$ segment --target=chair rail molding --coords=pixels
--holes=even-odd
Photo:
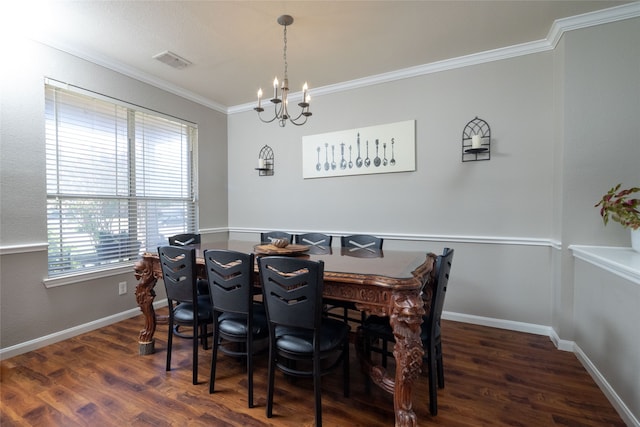
[[[312,232],[320,232],[334,237],[355,234],[369,234],[391,240],[420,241],[428,241],[466,243],[492,244],[513,245],[536,246],[551,247],[557,249],[561,249],[562,243],[555,240],[546,238],[524,237],[492,236],[452,235],[418,234],[384,233],[380,233],[369,230],[336,230],[332,231],[320,230],[287,230],[270,227],[261,228],[247,227],[231,227],[227,230],[231,233],[248,234],[260,233],[266,229],[274,231],[284,231],[295,234],[302,234]]]
[[[5,255],[25,253],[34,252],[47,251],[49,246],[48,242],[36,242],[34,243],[22,244],[0,245],[0,255]]]

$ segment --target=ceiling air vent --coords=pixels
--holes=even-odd
[[[153,58],[170,66],[177,69],[181,69],[185,68],[191,64],[191,62],[169,51],[165,51],[153,56]]]

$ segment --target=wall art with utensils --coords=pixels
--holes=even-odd
[[[303,178],[319,178],[339,176],[415,171],[416,167],[415,160],[416,145],[415,136],[415,120],[401,122],[307,136],[303,137],[302,161],[303,165]]]

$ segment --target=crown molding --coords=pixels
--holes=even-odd
[[[497,49],[398,70],[313,89],[314,97],[384,83],[495,61],[552,50],[556,47],[565,32],[633,18],[640,16],[640,1],[635,1],[630,3],[602,10],[555,20],[545,39]],[[248,103],[228,107],[161,79],[155,77],[127,65],[93,53],[79,50],[53,40],[34,39],[35,41],[120,73],[225,114],[233,114],[252,110],[255,103]],[[292,99],[302,98],[301,92],[289,93]]]
[[[464,67],[544,51],[552,49],[546,41],[542,40],[534,42],[472,54],[464,56],[411,67],[371,76],[316,88],[312,88],[314,97],[356,89],[379,84],[401,80],[410,78]],[[252,110],[255,106],[255,102],[228,107],[228,115]],[[291,93],[291,99],[302,98],[301,92]]]
[[[225,106],[195,93],[139,70],[135,68],[95,53],[77,49],[56,40],[49,39],[45,40],[35,37],[32,39],[37,42],[93,63],[148,84],[222,113],[227,114],[229,110]]]
[[[545,39],[477,53],[464,56],[398,70],[313,89],[314,97],[385,83],[464,67],[553,50],[556,46],[565,32],[588,27],[632,18],[640,16],[640,2],[631,3],[603,10],[561,19],[555,21]],[[228,115],[252,110],[256,103],[247,103],[227,108]],[[294,97],[302,98],[300,91],[290,94]]]
[[[564,33],[570,31],[633,18],[640,16],[640,1],[634,1],[630,3],[602,10],[560,19],[556,20],[552,26],[546,38],[552,48],[556,47]]]

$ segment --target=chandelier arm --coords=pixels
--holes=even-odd
[[[261,111],[258,111],[258,115],[260,120],[264,123],[270,123],[277,119],[281,119],[283,107],[282,103],[274,103],[274,115],[271,119],[267,120],[263,119],[261,115]]]
[[[296,126],[301,126],[305,124],[307,122],[308,116],[305,116],[305,117],[304,121],[299,123],[295,121],[293,120],[295,119],[290,119],[290,122]]]
[[[298,126],[304,125],[306,122],[309,116],[304,114],[304,111],[303,111],[295,118],[289,117],[289,121],[295,125]],[[302,117],[303,115],[305,120],[299,123],[296,121]]]
[[[270,123],[274,121],[277,117],[275,116],[271,119],[270,120],[266,120],[261,117],[261,113],[259,111],[258,115],[259,119],[264,123]]]

